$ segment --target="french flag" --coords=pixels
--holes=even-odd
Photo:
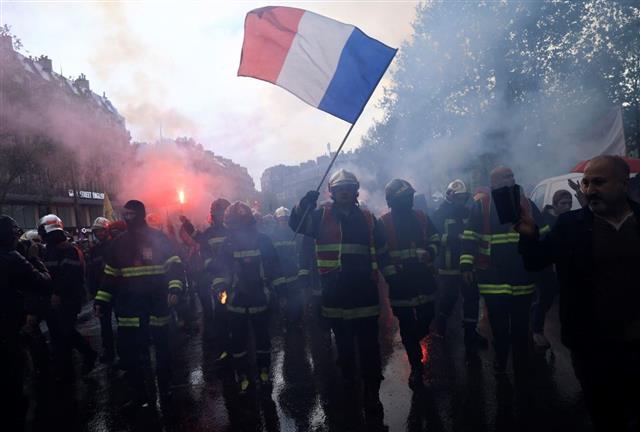
[[[249,11],[245,21],[245,33],[238,75],[256,78],[275,84],[289,91],[310,105],[351,123],[355,123],[397,51],[368,36],[355,26],[342,23],[305,10],[287,7],[266,7]]]

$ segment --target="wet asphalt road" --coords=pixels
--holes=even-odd
[[[134,412],[122,409],[128,391],[118,371],[103,365],[73,386],[54,385],[33,389],[33,403],[30,416],[30,430],[143,431],[337,431],[346,430],[345,419],[355,403],[342,393],[331,337],[318,326],[309,312],[301,328],[287,329],[277,317],[273,318],[272,345],[273,388],[269,391],[259,390],[241,398],[236,394],[231,368],[214,365],[212,347],[198,335],[188,336],[177,331],[173,334],[172,347],[174,360],[173,397],[169,403]],[[426,373],[426,390],[414,394],[407,386],[409,365],[400,341],[396,323],[387,310],[379,320],[384,379],[380,392],[384,410],[384,422],[390,431],[589,431],[591,427],[583,403],[579,386],[572,370],[568,351],[560,345],[556,306],[547,318],[547,334],[553,346],[545,355],[537,355],[530,386],[516,389],[510,382],[497,383],[492,373],[492,350],[481,351],[479,361],[469,364],[465,362],[461,328],[455,315],[450,321],[447,338],[443,340],[429,337],[424,341],[423,351]],[[92,319],[81,324],[81,331],[96,348],[100,346],[98,322]]]

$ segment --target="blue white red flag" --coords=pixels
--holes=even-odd
[[[238,75],[256,78],[275,84],[289,91],[310,105],[351,123],[357,120],[397,51],[368,36],[355,26],[342,23],[305,10],[287,7],[266,7],[249,11],[245,21],[245,33]]]

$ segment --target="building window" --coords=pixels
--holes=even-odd
[[[15,204],[11,205],[4,205],[0,207],[0,214],[6,214],[12,217],[20,227],[26,230],[36,228],[36,207],[31,205],[20,205]]]

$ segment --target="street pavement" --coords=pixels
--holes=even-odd
[[[229,365],[217,365],[214,361],[214,347],[199,335],[187,335],[175,329],[171,340],[174,365],[173,396],[169,402],[136,411],[121,407],[127,399],[127,389],[120,371],[103,365],[73,385],[54,384],[31,387],[30,430],[137,431],[348,431],[358,403],[343,393],[335,357],[335,347],[329,333],[317,324],[309,310],[303,326],[289,328],[275,315],[272,321],[272,389],[256,389],[245,396],[238,396]],[[548,316],[546,331],[553,348],[544,354],[534,355],[530,384],[514,386],[513,377],[498,383],[493,375],[491,349],[481,351],[477,361],[466,362],[458,309],[450,321],[446,339],[427,337],[423,343],[423,360],[425,364],[425,390],[415,393],[408,388],[409,365],[397,330],[397,322],[386,308],[380,318],[380,337],[384,379],[380,393],[384,409],[384,423],[389,431],[590,431],[591,427],[571,364],[568,351],[560,344],[556,305]],[[99,326],[96,319],[86,319],[79,328],[96,349],[100,347]],[[148,373],[149,386],[153,386],[152,375]],[[487,328],[482,327],[483,334],[491,334]]]

